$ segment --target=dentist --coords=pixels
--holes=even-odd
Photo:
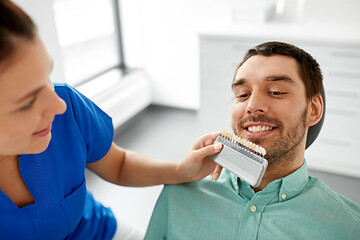
[[[124,186],[147,186],[161,184],[172,184],[200,180],[211,173],[214,179],[218,178],[221,168],[207,157],[220,151],[221,145],[212,145],[218,133],[211,134],[204,136],[197,141],[183,162],[163,161],[123,149],[113,143],[113,128],[111,118],[80,93],[66,84],[53,84],[49,78],[53,63],[37,33],[36,27],[30,17],[9,0],[0,0],[0,239],[112,239],[116,231],[117,223],[112,211],[96,201],[87,189],[84,172],[86,167],[108,182]]]

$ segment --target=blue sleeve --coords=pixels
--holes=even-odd
[[[67,111],[71,110],[73,114],[79,130],[80,131],[87,148],[87,156],[86,163],[91,163],[99,160],[106,155],[110,148],[113,140],[114,129],[113,128],[112,119],[95,104],[89,99],[83,95],[75,89],[66,84],[55,84],[56,91],[60,97],[59,91],[66,89],[69,100],[70,101],[66,101],[67,105]]]

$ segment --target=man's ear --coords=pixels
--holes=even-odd
[[[322,97],[320,93],[319,93],[312,97],[312,98],[309,105],[308,113],[307,126],[309,127],[314,125],[319,122],[323,114],[324,109],[324,105]]]

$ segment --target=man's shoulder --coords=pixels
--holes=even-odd
[[[178,184],[170,185],[165,185],[163,191],[168,197],[174,199],[178,197],[183,197],[188,195],[194,198],[201,198],[210,196],[216,198],[216,196],[220,195],[222,196],[233,195],[234,190],[232,188],[230,176],[227,171],[223,171],[220,176],[220,178],[216,181],[210,179],[210,177],[206,177],[199,181],[187,183]]]
[[[342,210],[343,214],[347,216],[350,216],[360,221],[360,205],[359,205],[346,197],[336,192],[329,187],[329,186],[319,179],[314,177],[310,177],[310,181],[309,182],[310,188],[311,188],[317,192],[317,201],[319,201],[326,205],[328,207],[334,209]],[[318,196],[320,195],[321,197]]]
[[[177,193],[181,194],[184,192],[203,191],[201,190],[207,189],[211,189],[215,183],[207,177],[199,181],[186,183],[176,184],[165,185],[163,191],[167,192],[168,193]]]

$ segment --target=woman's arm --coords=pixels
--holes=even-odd
[[[212,173],[211,177],[215,180],[219,177],[222,168],[210,159],[208,156],[221,151],[222,145],[212,145],[219,133],[212,133],[204,136],[197,140],[193,147],[185,159],[181,162],[160,160],[143,155],[139,153],[123,149],[113,143],[107,154],[100,160],[93,163],[87,164],[87,168],[94,172],[102,178],[112,183],[124,186],[148,186],[162,184],[174,184],[199,180]]]

